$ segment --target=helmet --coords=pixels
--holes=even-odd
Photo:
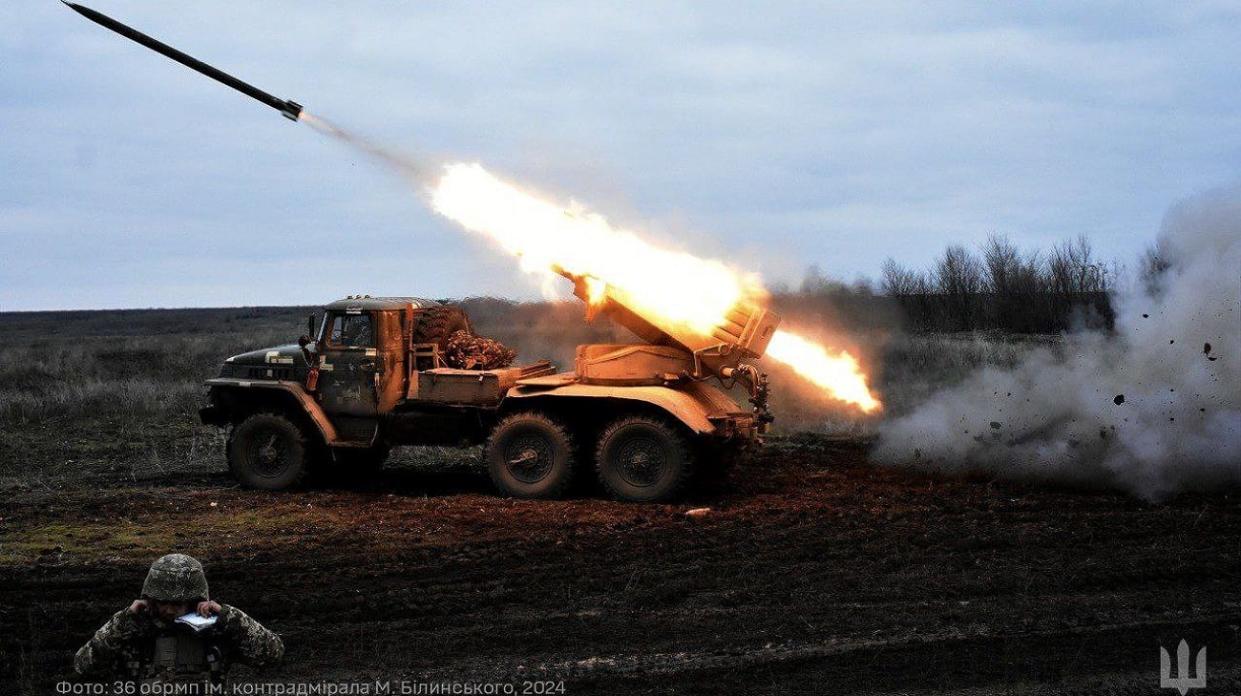
[[[207,600],[208,596],[208,586],[201,562],[187,555],[175,553],[163,556],[155,561],[151,566],[142,588],[142,596],[156,601],[174,602]]]

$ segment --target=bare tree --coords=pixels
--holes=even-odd
[[[959,329],[971,330],[975,325],[975,316],[976,296],[981,289],[983,273],[979,263],[966,247],[959,245],[950,245],[938,261],[934,272],[937,289],[945,298],[948,304],[950,313]]]
[[[1069,297],[1074,290],[1074,263],[1072,257],[1071,243],[1060,243],[1053,246],[1047,261],[1047,267],[1050,292],[1061,297]]]
[[[936,285],[941,293],[952,295],[975,293],[982,288],[982,270],[977,260],[966,247],[959,245],[950,245],[938,261],[935,270]]]
[[[894,297],[905,297],[915,294],[917,287],[917,273],[895,261],[892,257],[888,257],[884,262],[881,268],[881,291],[886,295]]]
[[[1085,235],[1079,235],[1076,239],[1063,242],[1054,246],[1049,263],[1055,291],[1067,295],[1105,291],[1109,284],[1107,278],[1107,268],[1105,264],[1095,259],[1092,248]]]
[[[1038,251],[1033,251],[1019,259],[1011,282],[1012,291],[1018,295],[1029,295],[1048,292],[1049,286],[1047,264]]]
[[[1002,297],[1011,295],[1016,277],[1020,270],[1020,254],[1014,245],[1004,235],[992,234],[982,246],[982,252],[983,262],[986,274],[986,289],[990,292]]]
[[[1021,271],[1021,256],[1015,246],[1003,235],[991,234],[981,248],[984,276],[983,287],[987,301],[981,302],[981,310],[988,325],[995,326],[1008,326],[1023,322],[1019,316],[1029,311],[1028,303],[1022,301],[1016,294],[1015,284]]]
[[[1005,316],[999,326],[1024,333],[1049,332],[1055,324],[1053,304],[1051,300],[1049,263],[1035,250],[1017,259],[1010,282],[1011,297],[1014,304],[1011,314]]]
[[[1101,319],[1103,324],[1110,325],[1112,318],[1112,309],[1106,294],[1112,287],[1111,271],[1107,264],[1095,258],[1090,243],[1084,235],[1079,235],[1076,239],[1063,242],[1054,246],[1048,260],[1049,299],[1052,313],[1052,324],[1057,327],[1066,327],[1074,316],[1079,316],[1082,309],[1086,310],[1085,318],[1087,322],[1097,322]]]
[[[930,296],[934,291],[934,284],[929,274],[925,272],[915,272],[913,283],[913,290],[912,294],[924,296]]]

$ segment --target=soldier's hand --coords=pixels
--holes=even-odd
[[[132,614],[136,614],[145,612],[149,610],[150,606],[149,602],[144,599],[139,599],[132,602],[127,611]]]
[[[198,603],[196,610],[199,615],[203,617],[209,617],[213,615],[218,615],[221,611],[221,607],[217,602],[207,600]]]

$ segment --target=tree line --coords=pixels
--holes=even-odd
[[[930,332],[997,330],[1016,333],[1055,333],[1079,326],[1111,329],[1115,315],[1109,296],[1122,281],[1124,270],[1120,264],[1099,259],[1084,235],[1055,245],[1048,251],[1023,252],[1003,235],[992,235],[975,250],[963,245],[950,245],[925,269],[911,268],[889,257],[883,264],[877,285],[865,279],[849,286],[827,279],[814,266],[808,271],[799,291],[779,298],[776,304],[803,311],[816,304],[832,304],[831,313],[861,326],[887,324],[894,313],[907,330]],[[1141,281],[1149,283],[1162,266],[1153,250],[1141,261]]]

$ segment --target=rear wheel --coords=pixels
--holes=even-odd
[[[571,482],[574,466],[574,445],[568,431],[559,423],[544,414],[531,412],[511,415],[501,421],[493,431],[486,445],[486,458],[490,476],[497,488],[506,495],[525,498],[556,498],[562,496]]]
[[[695,463],[691,447],[682,434],[662,420],[646,416],[632,416],[617,421],[603,431],[596,452],[596,464],[600,481],[613,496],[622,500],[638,502],[652,502],[666,500],[680,493],[693,475]]]
[[[310,442],[301,428],[286,417],[273,413],[258,413],[250,416],[232,429],[227,443],[227,457],[231,473],[244,485],[253,488],[276,490],[292,487],[300,482],[306,471]]]

